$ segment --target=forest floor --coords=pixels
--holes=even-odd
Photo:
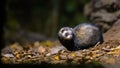
[[[69,68],[67,67],[71,68],[75,67],[84,68],[96,68],[94,67],[103,68],[119,68],[120,66],[120,30],[120,26],[116,26],[114,27],[113,27],[104,34],[104,36],[105,42],[103,44],[99,44],[99,43],[95,45],[95,46],[88,49],[81,50],[77,51],[69,51],[62,46],[61,45],[58,40],[56,41],[47,41],[41,42],[37,41],[33,43],[20,44],[16,42],[16,43],[9,45],[3,48],[2,51],[1,56],[2,54],[1,62],[8,65],[8,67],[12,65],[10,64],[17,64],[21,66],[18,67],[22,67],[21,65],[28,64],[26,65],[33,64],[31,67],[35,67],[34,65],[40,65],[46,67],[55,67],[62,68],[60,67]],[[6,65],[5,67],[7,67]]]

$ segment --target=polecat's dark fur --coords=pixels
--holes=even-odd
[[[104,40],[103,39],[102,33],[99,28],[92,24],[86,23],[82,23],[84,24],[80,24],[78,25],[74,28],[73,29],[69,27],[65,27],[61,28],[58,34],[58,38],[62,45],[66,47],[68,50],[73,51],[77,50],[84,49],[91,47],[98,43],[98,42],[103,43]]]

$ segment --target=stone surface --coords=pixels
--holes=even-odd
[[[91,21],[101,28],[103,32],[105,32],[112,27],[113,24],[117,22],[120,18],[120,3],[119,5],[120,1],[120,0],[91,0],[91,2],[85,5],[84,10],[84,14],[86,18],[90,21]]]

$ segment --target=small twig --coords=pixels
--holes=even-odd
[[[102,49],[107,52],[108,52],[112,49],[110,49],[103,47]]]
[[[97,47],[100,43],[101,42],[96,42],[98,43],[94,46]]]

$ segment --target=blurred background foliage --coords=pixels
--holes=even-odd
[[[43,35],[48,38],[56,38],[56,35],[59,29],[64,26],[74,27],[75,26],[82,22],[85,22],[86,20],[83,14],[83,10],[84,6],[90,0],[6,0],[6,1],[7,23],[5,25],[5,29],[4,27],[5,32],[5,36],[6,38],[12,34],[13,36],[11,37],[15,37],[15,35],[11,33],[18,32],[18,33],[16,34],[20,34],[19,31],[22,31],[27,32],[27,31],[36,33],[42,35]]]

